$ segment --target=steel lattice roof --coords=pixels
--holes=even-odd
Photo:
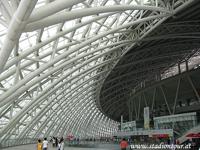
[[[166,20],[194,1],[192,0],[176,0],[172,1],[160,0],[72,0],[0,0],[0,106],[0,135],[2,142],[14,138],[36,138],[42,136],[64,136],[68,134],[72,134],[79,137],[94,137],[107,136],[116,131],[119,123],[106,116],[99,108],[99,97],[102,86],[106,78],[117,63],[136,43],[135,41],[140,41],[158,26]]]

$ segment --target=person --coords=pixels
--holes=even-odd
[[[59,138],[55,137],[55,145],[57,148],[58,144],[58,139]]]
[[[43,145],[43,150],[47,150],[48,148],[48,143],[47,138],[44,138]]]
[[[42,150],[42,143],[40,139],[38,139],[37,148],[37,150]]]
[[[121,150],[126,150],[127,146],[128,148],[128,143],[125,139],[124,137],[120,143],[120,146]]]
[[[54,136],[52,140],[53,146],[54,147],[56,147],[56,141]]]
[[[59,150],[61,149],[61,144],[59,140],[58,145],[57,147],[58,149]]]
[[[64,150],[64,140],[65,139],[61,138],[58,144],[58,150]]]

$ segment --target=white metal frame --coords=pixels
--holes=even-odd
[[[70,133],[82,138],[89,136],[93,137],[108,136],[118,129],[118,123],[108,118],[101,112],[97,106],[100,89],[105,79],[114,66],[133,45],[132,43],[140,40],[165,20],[179,10],[192,2],[192,0],[174,0],[172,4],[163,1],[151,0],[148,2],[144,0],[139,1],[135,0],[62,0],[56,0],[52,2],[48,0],[9,0],[9,4],[6,0],[0,0],[1,4],[3,4],[0,8],[0,25],[3,29],[0,33],[0,114],[0,132],[1,142],[12,139],[28,138],[46,136],[65,136]],[[149,15],[146,15],[147,11]],[[127,37],[124,39],[120,38]]]

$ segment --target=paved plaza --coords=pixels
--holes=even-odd
[[[102,145],[97,147],[99,148],[87,148],[89,147],[85,148],[69,147],[65,147],[65,150],[119,150],[118,145],[112,145],[106,144],[108,145]],[[25,145],[13,147],[5,148],[2,150],[36,150],[36,145],[34,144],[30,144],[32,145]],[[57,150],[57,148],[53,148],[51,145],[48,150]]]

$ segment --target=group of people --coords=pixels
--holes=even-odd
[[[64,139],[62,138],[59,139],[55,137],[54,137],[50,140],[52,141],[52,145],[53,147],[57,147],[57,150],[64,150]],[[37,150],[48,150],[49,143],[47,139],[48,138],[44,138],[44,139],[43,141],[39,139],[37,145]],[[121,150],[126,150],[126,149],[128,146],[128,142],[124,139],[122,139],[121,143],[120,141],[120,146]]]
[[[57,147],[57,150],[64,150],[64,139],[62,138],[58,139],[58,138],[53,137],[52,141],[53,145],[53,147]],[[46,139],[45,137],[43,141],[39,139],[37,145],[37,150],[48,150],[49,143],[48,142],[47,137]]]
[[[47,138],[46,139],[45,137],[43,141],[39,139],[38,140],[37,146],[37,150],[47,150],[48,148],[48,143]]]

